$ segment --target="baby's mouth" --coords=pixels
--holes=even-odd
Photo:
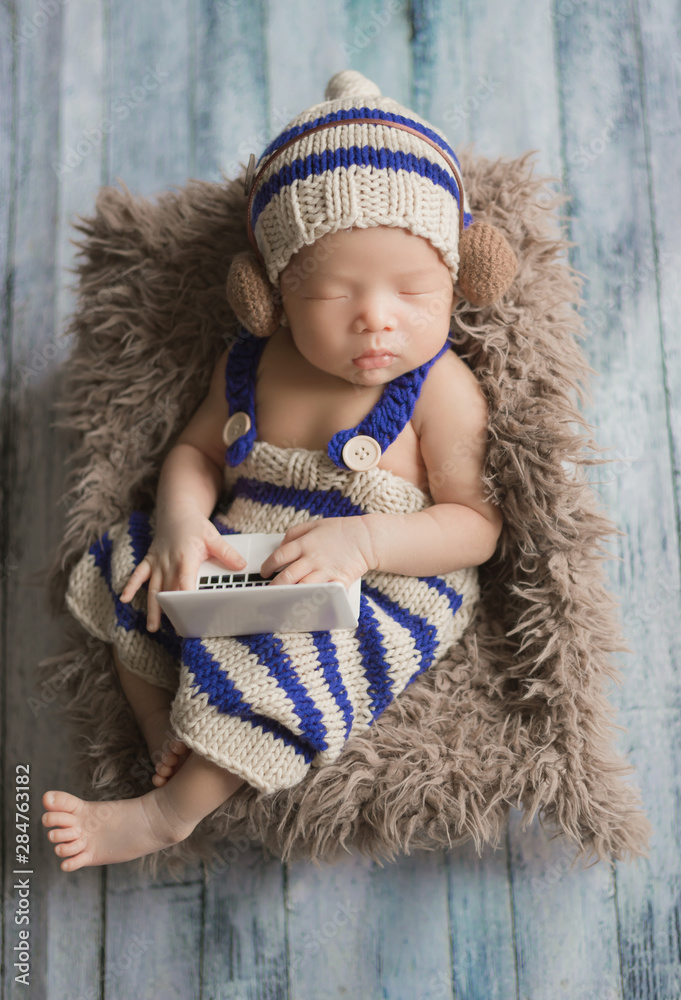
[[[374,350],[367,351],[353,360],[353,364],[359,368],[364,369],[368,369],[388,367],[395,359],[395,355],[386,350]]]

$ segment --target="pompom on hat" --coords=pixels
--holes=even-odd
[[[463,186],[459,163],[446,138],[424,119],[380,93],[378,86],[358,72],[349,69],[333,76],[326,87],[325,100],[295,117],[264,151],[257,163],[252,155],[245,181],[248,235],[254,251],[236,255],[227,279],[227,296],[239,321],[257,336],[268,336],[276,330],[281,318],[280,276],[295,253],[326,235],[342,229],[378,226],[401,227],[430,241],[448,267],[456,290],[473,305],[487,306],[506,292],[516,274],[518,261],[504,236],[490,224],[473,222]]]

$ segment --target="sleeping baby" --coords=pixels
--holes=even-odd
[[[67,605],[86,630],[110,643],[120,682],[156,766],[152,789],[138,798],[91,803],[62,790],[45,792],[43,822],[64,870],[131,860],[186,840],[198,823],[247,783],[265,795],[293,786],[340,755],[350,736],[365,730],[418,675],[445,657],[471,620],[478,600],[477,567],[493,556],[502,527],[502,512],[486,499],[483,481],[488,419],[486,399],[473,372],[450,346],[450,323],[458,297],[478,306],[494,301],[510,286],[518,263],[502,235],[486,223],[472,223],[455,154],[441,134],[419,116],[385,97],[360,73],[346,71],[331,78],[324,100],[296,117],[248,170],[246,223],[252,250],[233,258],[226,292],[240,326],[215,366],[208,392],[162,464],[154,512],[135,511],[90,547],[70,576]],[[199,564],[210,557],[237,571],[246,563],[230,544],[230,534],[251,532],[286,533],[259,571],[272,585],[362,581],[357,628],[180,639],[158,605],[158,591],[195,589]],[[215,513],[223,492],[229,506]]]

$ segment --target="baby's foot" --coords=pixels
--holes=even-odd
[[[167,848],[187,838],[195,827],[181,820],[169,805],[163,792],[151,791],[138,798],[113,801],[89,802],[63,791],[48,791],[43,795],[42,802],[45,809],[42,819],[44,827],[57,827],[47,835],[55,845],[55,854],[66,859],[59,865],[63,871],[74,871],[82,867],[125,862]]]
[[[167,708],[155,709],[146,716],[141,724],[142,731],[146,741],[151,761],[155,768],[155,773],[152,777],[152,783],[157,787],[162,787],[180,768],[187,760],[190,752],[186,744],[175,735],[170,724],[170,702]]]
[[[167,749],[165,745],[150,758],[155,765],[156,772],[152,777],[152,782],[160,789],[180,768],[187,760],[191,752],[184,742],[174,736],[168,743]]]

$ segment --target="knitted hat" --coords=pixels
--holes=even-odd
[[[238,319],[254,333],[266,336],[277,328],[281,313],[280,296],[273,294],[283,270],[296,252],[327,234],[343,229],[382,226],[402,228],[428,240],[440,254],[461,294],[475,305],[489,304],[506,291],[516,273],[517,260],[502,234],[485,223],[473,224],[462,181],[459,163],[446,138],[424,119],[380,93],[378,86],[356,71],[348,70],[336,74],[328,83],[324,101],[296,116],[265,150],[256,164],[252,155],[246,178],[248,235],[255,254],[238,255],[233,262],[228,280],[228,297]]]

